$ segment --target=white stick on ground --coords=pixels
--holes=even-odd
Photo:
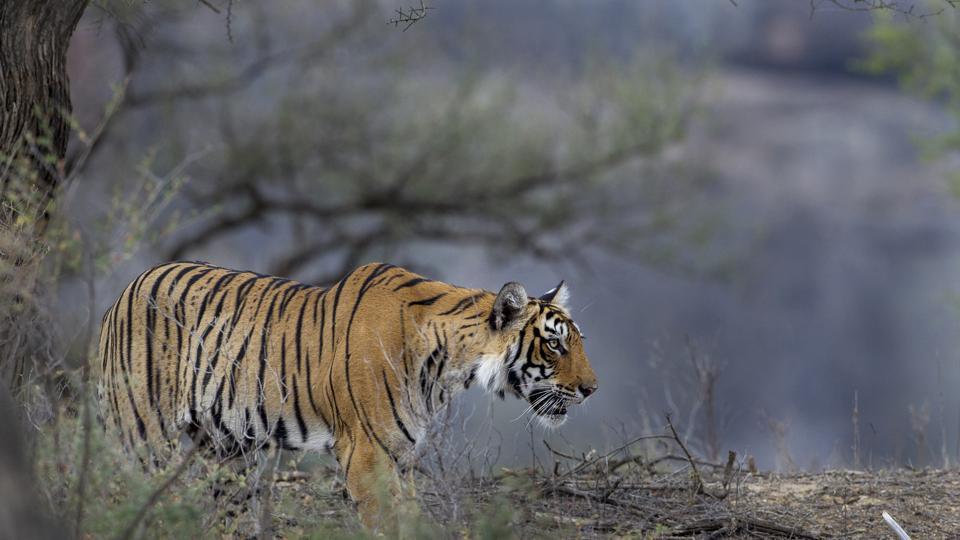
[[[888,525],[898,536],[900,540],[911,540],[909,535],[906,532],[896,521],[890,514],[885,511],[881,513],[884,520]]]

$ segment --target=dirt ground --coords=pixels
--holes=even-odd
[[[916,471],[898,470],[877,472],[835,471],[818,474],[783,476],[758,476],[745,482],[744,503],[775,515],[779,508],[784,514],[784,520],[822,536],[848,538],[896,538],[882,519],[880,514],[885,511],[892,515],[912,538],[960,538],[960,471],[924,470]]]
[[[419,505],[450,538],[476,537],[477,519],[507,509],[510,535],[521,538],[598,538],[613,537],[670,539],[677,538],[828,538],[897,539],[880,515],[888,511],[914,539],[960,539],[960,470],[829,471],[824,473],[784,475],[716,470],[701,471],[702,489],[689,468],[683,467],[666,473],[637,466],[618,466],[612,471],[608,464],[603,467],[577,467],[547,475],[526,470],[503,470],[492,478],[441,486],[425,481],[418,488]],[[310,506],[315,522],[311,525],[283,515],[290,504],[278,503],[274,526],[283,537],[297,537],[315,527],[317,522],[339,522],[345,530],[360,533],[348,504],[338,492],[335,479],[320,481],[320,486],[313,480],[278,483],[280,497]]]
[[[898,470],[877,472],[833,471],[816,474],[777,475],[749,473],[733,479],[727,490],[719,480],[705,482],[703,492],[695,494],[690,476],[652,477],[640,482],[605,480],[587,477],[554,483],[546,479],[545,496],[533,503],[533,513],[541,522],[552,520],[574,536],[590,537],[607,535],[672,538],[897,538],[880,516],[886,510],[915,539],[960,538],[960,471],[923,470],[919,471]]]

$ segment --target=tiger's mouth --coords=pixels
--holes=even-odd
[[[568,412],[568,405],[571,401],[556,390],[549,388],[536,388],[529,393],[527,398],[534,414],[541,422],[548,427],[558,427],[566,421]]]

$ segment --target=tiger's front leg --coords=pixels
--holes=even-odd
[[[338,461],[346,470],[346,485],[348,493],[357,506],[359,515],[364,526],[372,530],[397,530],[398,524],[397,510],[402,502],[403,487],[396,463],[380,448],[366,440],[360,439],[351,444],[338,445],[336,452]]]

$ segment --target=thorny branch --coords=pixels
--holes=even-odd
[[[403,32],[407,30],[412,26],[426,17],[429,11],[435,9],[425,4],[423,0],[421,0],[418,6],[410,6],[406,11],[402,7],[395,10],[396,15],[386,23],[397,27],[404,24]]]

